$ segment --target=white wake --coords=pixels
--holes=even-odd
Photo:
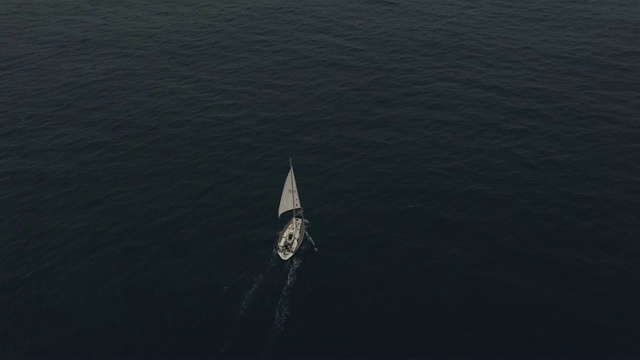
[[[250,288],[245,292],[243,300],[240,311],[240,317],[244,316],[244,315],[252,300],[255,294],[257,289],[261,286],[264,280],[264,274],[260,274],[259,276],[254,279]]]
[[[289,314],[289,294],[290,290],[294,284],[297,276],[297,270],[302,261],[300,257],[295,257],[292,261],[288,274],[286,283],[284,286],[278,302],[272,327],[272,331],[270,339],[270,343],[281,333],[284,327],[284,324]]]

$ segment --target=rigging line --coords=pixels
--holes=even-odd
[[[317,247],[316,245],[312,238],[309,234],[309,233],[305,231],[305,234],[306,236],[309,240],[313,246],[314,249],[317,253],[318,251]]]

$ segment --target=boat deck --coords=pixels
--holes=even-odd
[[[283,260],[286,260],[292,256],[299,247],[303,239],[304,233],[304,224],[302,219],[298,218],[293,218],[287,225],[283,230],[278,241],[277,250],[278,253]]]

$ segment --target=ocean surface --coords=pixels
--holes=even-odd
[[[640,1],[515,0],[343,0],[29,1],[9,1],[0,3],[0,357],[231,357],[268,356],[335,357],[640,356]],[[273,256],[273,244],[282,224],[276,212],[291,156],[311,240],[287,263]]]

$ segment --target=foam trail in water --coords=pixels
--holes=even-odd
[[[280,334],[284,327],[285,322],[289,313],[289,293],[291,288],[295,282],[298,267],[302,261],[300,257],[295,257],[292,261],[289,270],[286,283],[283,288],[276,310],[269,343],[269,347],[270,349],[274,339]]]
[[[222,347],[219,351],[219,353],[224,353],[229,345],[233,342],[239,329],[240,323],[252,301],[254,297],[256,292],[262,285],[267,274],[268,274],[275,264],[273,257],[265,271],[261,274],[254,278],[249,289],[244,293],[243,302],[242,300],[240,311],[236,319],[236,323],[232,331],[229,332],[225,341]]]
[[[317,253],[318,251],[317,247],[316,245],[312,238],[309,234],[310,233],[306,232],[306,235],[309,240],[313,246],[314,249]]]
[[[264,281],[264,274],[260,274],[259,276],[254,279],[251,286],[245,293],[241,306],[240,313],[240,318],[244,315],[247,309],[251,302],[256,291]]]
[[[274,257],[272,257],[265,271],[254,279],[251,284],[251,287],[245,292],[241,306],[240,313],[240,319],[244,315],[247,309],[251,303],[254,296],[258,288],[263,284],[265,277],[271,270],[275,264]]]

